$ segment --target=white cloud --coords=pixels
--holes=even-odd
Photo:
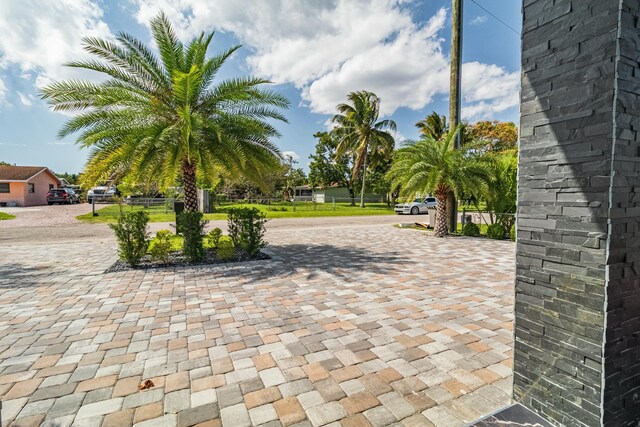
[[[1,105],[4,101],[6,97],[6,87],[2,79],[0,79],[0,103]]]
[[[477,62],[463,63],[462,72],[462,92],[463,98],[462,117],[468,119],[489,119],[495,114],[518,105],[519,99],[520,72],[508,72],[502,68],[495,65],[488,65]]]
[[[350,91],[367,90],[377,93],[382,100],[381,113],[388,116],[401,107],[416,109],[424,108],[436,95],[449,93],[449,60],[442,52],[443,40],[438,33],[446,26],[446,9],[441,9],[425,23],[415,23],[409,9],[402,6],[406,0],[274,0],[267,2],[256,2],[249,0],[222,1],[208,0],[134,0],[139,5],[135,16],[139,23],[146,25],[161,9],[170,17],[180,37],[185,39],[213,29],[234,33],[250,50],[247,60],[251,72],[269,78],[277,83],[291,83],[301,91],[303,105],[316,113],[333,114],[337,104],[346,101],[346,96]],[[517,95],[517,86],[513,88],[511,75],[503,70],[482,78],[483,84],[510,89],[508,95],[499,90],[492,99],[480,87],[465,79],[465,88],[473,88],[473,94],[466,98],[467,112],[472,116],[489,111],[498,111],[512,105],[512,97]],[[491,72],[495,66],[485,65]]]
[[[91,73],[64,67],[62,63],[88,57],[81,47],[81,38],[87,36],[95,36],[105,38],[111,37],[108,26],[102,19],[102,9],[91,0],[20,0],[22,1],[0,1],[0,68],[6,68],[10,66],[17,66],[21,77],[28,79],[40,87],[52,81],[72,77],[89,78]]]
[[[488,20],[487,16],[483,15],[479,15],[481,16],[476,16],[475,18],[471,20],[470,24],[473,25],[478,26],[484,24]]]
[[[389,131],[389,132],[393,137],[395,141],[396,147],[397,148],[404,142],[408,139],[403,135],[403,134],[396,130],[397,131]]]
[[[33,95],[26,95],[20,92],[21,91],[16,91],[17,94],[21,103],[26,106],[31,106],[33,102],[34,98]]]

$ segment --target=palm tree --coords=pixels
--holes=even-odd
[[[337,124],[333,131],[340,141],[336,151],[336,158],[348,153],[354,154],[353,175],[353,181],[361,173],[362,182],[360,207],[364,209],[365,183],[369,157],[390,157],[395,145],[394,137],[387,131],[396,131],[396,125],[394,121],[390,120],[377,121],[379,116],[380,98],[373,93],[365,91],[350,92],[348,98],[351,104],[342,103],[337,106],[338,114],[332,118],[332,122]]]
[[[415,125],[419,130],[423,137],[430,137],[436,140],[441,139],[447,132],[447,121],[446,116],[441,116],[434,111],[424,119],[416,123]]]
[[[409,142],[403,147],[396,151],[392,165],[388,175],[392,183],[392,188],[398,184],[405,195],[433,193],[437,199],[437,208],[435,230],[435,236],[440,237],[446,235],[448,226],[446,200],[449,195],[454,194],[457,198],[478,194],[489,184],[489,178],[487,172],[487,161],[483,158],[461,149],[454,149],[454,142],[460,129],[459,127],[438,141],[430,136],[418,141]]]
[[[279,111],[290,104],[282,95],[259,87],[269,81],[259,78],[245,77],[213,82],[220,67],[241,46],[235,46],[209,59],[206,54],[214,33],[202,34],[185,45],[179,41],[167,17],[162,13],[151,20],[151,29],[159,54],[159,58],[140,41],[125,33],[118,34],[116,43],[96,38],[83,38],[83,48],[98,59],[72,62],[68,66],[96,71],[108,78],[101,83],[72,80],[52,83],[42,90],[42,98],[47,100],[55,111],[70,111],[78,113],[59,132],[60,138],[79,131],[78,144],[93,148],[84,172],[85,184],[98,182],[113,174],[140,182],[157,181],[161,188],[173,186],[178,179],[184,188],[185,211],[197,211],[196,179],[210,179],[222,170],[254,180],[279,163],[281,153],[269,139],[279,135],[268,119],[287,121]]]
[[[490,222],[494,224],[494,216],[496,223],[500,224],[507,232],[515,221],[517,190],[517,149],[511,149],[498,152],[491,152],[483,154],[488,160],[489,165],[488,172],[491,183],[490,187],[482,194],[482,198],[486,203],[487,210],[489,211]]]

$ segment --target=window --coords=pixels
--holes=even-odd
[[[28,192],[31,193],[35,193],[35,185],[32,183],[28,183]]]
[[[10,193],[10,183],[0,183],[0,193]]]
[[[49,190],[51,190],[55,187],[54,186],[53,184],[49,184]]]

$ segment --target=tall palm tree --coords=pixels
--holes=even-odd
[[[434,111],[424,119],[416,123],[415,125],[419,130],[423,137],[430,137],[436,140],[441,139],[447,132],[447,121],[446,116],[441,116],[436,112]]]
[[[331,120],[337,125],[333,131],[340,140],[336,152],[336,158],[346,153],[354,154],[353,175],[353,181],[360,173],[362,182],[360,207],[364,208],[364,202],[366,175],[369,157],[389,157],[393,151],[395,143],[393,136],[387,131],[396,131],[396,123],[391,120],[378,121],[380,104],[380,98],[373,93],[365,91],[350,92],[348,98],[351,104],[343,103],[337,106],[338,113]]]
[[[388,175],[392,183],[392,187],[397,185],[401,187],[402,193],[406,195],[433,193],[437,199],[437,206],[435,230],[435,236],[440,237],[446,235],[448,226],[446,201],[448,196],[453,194],[458,198],[479,194],[489,183],[489,177],[487,171],[487,161],[483,158],[461,149],[454,149],[454,142],[460,127],[439,140],[429,137],[418,141],[409,142],[403,147],[396,151],[392,165]]]
[[[258,181],[262,173],[278,164],[280,159],[279,150],[269,139],[279,135],[268,119],[287,121],[279,111],[290,104],[282,95],[259,87],[269,81],[253,77],[236,78],[213,83],[220,66],[241,46],[236,46],[207,59],[207,51],[214,33],[202,34],[185,45],[179,41],[167,17],[162,13],[151,20],[151,29],[159,54],[159,58],[142,42],[125,33],[118,34],[116,43],[96,38],[83,39],[84,49],[98,59],[72,62],[68,66],[96,71],[108,78],[101,83],[72,80],[53,83],[42,90],[42,98],[47,100],[55,111],[71,111],[80,113],[67,122],[58,134],[60,138],[79,131],[78,144],[93,148],[84,172],[85,184],[98,182],[113,174],[120,177],[126,176],[140,183],[155,179],[161,188],[173,186],[179,179],[184,187],[185,211],[197,211],[196,179],[210,177],[223,170]]]

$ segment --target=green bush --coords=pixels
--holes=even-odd
[[[212,248],[216,248],[222,235],[222,230],[219,228],[215,228],[209,232],[207,236],[207,240],[208,246]]]
[[[228,231],[234,245],[242,249],[251,257],[255,257],[266,244],[263,238],[265,232],[266,214],[256,208],[239,208],[228,210]]]
[[[476,237],[480,235],[480,230],[477,224],[470,222],[466,222],[462,228],[462,233],[465,237],[466,236]]]
[[[510,229],[510,231],[509,233],[511,241],[515,241],[516,239],[516,228],[515,224],[513,224]]]
[[[205,254],[203,237],[204,231],[207,221],[203,220],[203,214],[200,212],[183,212],[177,216],[178,227],[183,235],[184,239],[183,246],[183,254],[190,262],[197,262],[202,260]]]
[[[500,240],[504,239],[505,235],[505,231],[502,225],[498,224],[490,224],[487,228],[486,234],[489,238],[497,240]]]
[[[221,236],[217,246],[216,255],[219,259],[224,260],[229,260],[235,257],[235,248],[232,239],[228,236]]]
[[[114,231],[118,243],[119,251],[119,257],[133,267],[137,266],[146,253],[148,248],[149,242],[147,228],[149,217],[145,211],[134,211],[119,216],[116,224],[109,224],[110,228]]]
[[[167,230],[159,230],[156,235],[152,240],[149,246],[149,251],[151,256],[154,261],[159,261],[166,264],[168,262],[170,253],[172,248],[172,235],[171,231]]]

